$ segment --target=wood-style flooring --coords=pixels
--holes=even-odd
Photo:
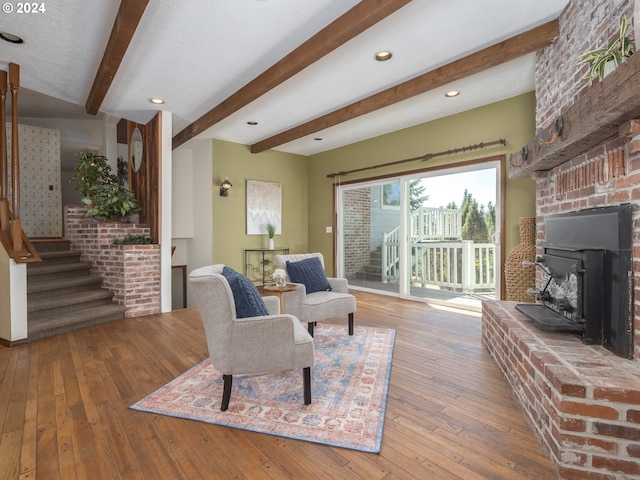
[[[357,292],[356,323],[397,328],[381,454],[372,454],[130,410],[129,406],[206,358],[207,348],[197,308],[120,320],[10,348],[0,346],[0,479],[159,479],[464,479],[557,479],[557,474],[525,420],[503,377],[481,344],[481,322],[478,314],[468,314],[386,296]]]

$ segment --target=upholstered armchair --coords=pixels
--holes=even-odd
[[[212,265],[199,268],[190,273],[189,280],[193,289],[204,327],[210,358],[215,368],[223,374],[223,394],[221,411],[227,410],[230,399],[233,375],[256,374],[303,368],[304,403],[308,405],[311,401],[310,367],[314,364],[314,340],[297,318],[289,314],[280,314],[280,303],[277,297],[261,298],[255,286],[244,276],[223,265]],[[240,310],[245,318],[238,318]]]
[[[326,277],[324,270],[324,262],[322,253],[304,254],[276,255],[274,259],[275,267],[282,269],[287,273],[287,281],[299,285],[297,290],[282,293],[283,308],[284,312],[294,315],[301,321],[308,323],[308,332],[313,335],[316,322],[348,314],[348,335],[354,335],[354,314],[356,310],[356,304],[355,297],[348,293],[348,281],[344,278]]]

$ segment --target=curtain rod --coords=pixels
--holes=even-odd
[[[433,153],[428,153],[421,156],[395,161],[382,164],[345,171],[335,173],[331,173],[326,176],[329,178],[334,178],[340,176],[358,172],[405,163],[419,160],[426,161],[439,156],[450,155],[483,148],[499,144],[505,146],[507,141],[504,139],[500,139],[495,141],[485,142],[463,147],[456,148],[441,152]]]

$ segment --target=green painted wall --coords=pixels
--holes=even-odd
[[[214,139],[212,153],[213,159],[213,216],[212,251],[214,263],[224,263],[240,272],[244,270],[244,249],[266,248],[269,238],[265,235],[246,235],[246,180],[257,180],[282,183],[282,235],[275,235],[275,247],[288,247],[293,252],[306,252],[308,248],[308,202],[307,187],[309,183],[307,170],[308,166],[308,159],[302,156],[274,151],[269,151],[258,154],[251,154],[248,146]],[[219,197],[219,186],[226,176],[233,185],[228,197]]]
[[[267,247],[267,235],[246,235],[246,179],[279,182],[283,184],[283,233],[275,238],[276,247],[289,247],[292,253],[319,251],[325,256],[327,272],[333,274],[334,235],[326,232],[326,226],[333,226],[333,180],[326,176],[330,173],[376,165],[503,138],[507,140],[507,146],[496,146],[459,155],[438,157],[428,162],[414,162],[362,172],[342,177],[342,182],[416,170],[432,166],[452,166],[462,161],[505,155],[508,161],[509,154],[522,148],[535,134],[535,95],[530,93],[496,103],[309,157],[273,151],[251,154],[248,146],[217,140],[213,140],[213,259],[215,263],[224,263],[240,271],[244,268],[243,250]],[[518,218],[535,215],[535,183],[527,179],[507,179],[506,204],[505,244],[507,252],[519,242]],[[219,197],[217,188],[227,176],[233,185],[229,197]]]
[[[507,140],[507,145],[493,147],[457,155],[438,157],[428,162],[413,162],[351,174],[342,177],[342,182],[422,169],[429,166],[454,165],[458,162],[505,154],[508,162],[509,154],[521,149],[535,134],[535,94],[529,93],[489,105],[354,144],[309,157],[309,251],[319,251],[328,259],[333,258],[334,236],[325,232],[325,227],[332,225],[333,203],[333,180],[326,174],[381,164],[503,138]],[[506,253],[519,242],[518,222],[520,217],[535,216],[535,183],[528,179],[507,180],[505,203],[505,237]],[[327,261],[327,271],[331,273],[332,265]]]

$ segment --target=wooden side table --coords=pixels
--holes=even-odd
[[[282,297],[282,293],[287,292],[294,291],[298,289],[298,285],[290,283],[288,283],[283,287],[278,287],[274,284],[265,285],[262,289],[264,296],[277,296],[280,300],[280,313],[282,313],[282,304],[283,300]]]

